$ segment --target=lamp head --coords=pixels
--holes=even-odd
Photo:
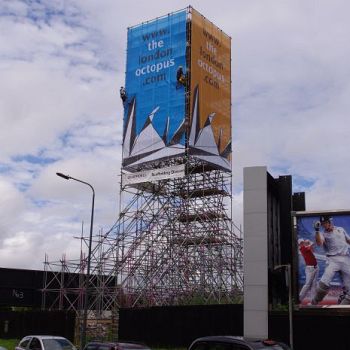
[[[68,180],[71,178],[69,177],[71,176],[67,175],[57,172],[56,175],[65,179]]]

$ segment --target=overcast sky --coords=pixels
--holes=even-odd
[[[91,191],[84,185],[59,178],[54,174],[59,171],[92,183],[96,191],[95,232],[108,230],[117,219],[119,204],[119,178],[121,153],[122,107],[118,94],[119,87],[124,84],[127,27],[188,6],[186,1],[55,0],[37,1],[0,0],[0,226],[0,267],[10,267],[42,269],[46,252],[51,260],[58,260],[65,254],[68,260],[79,256],[80,242],[72,237],[80,235],[83,221],[85,233],[89,230]],[[307,210],[349,209],[350,187],[349,117],[350,103],[350,3],[345,0],[271,0],[229,1],[195,0],[190,4],[232,37],[232,93],[234,220],[237,225],[242,224],[242,169],[247,166],[266,165],[273,176],[292,174],[294,191],[306,191]]]

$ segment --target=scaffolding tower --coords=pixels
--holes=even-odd
[[[126,200],[127,204],[120,212],[118,220],[108,232],[93,236],[90,279],[86,282],[86,272],[87,258],[84,254],[88,246],[88,236],[81,235],[82,246],[79,260],[67,260],[64,255],[61,260],[49,262],[47,256],[45,260],[45,276],[43,290],[43,308],[50,309],[73,310],[81,320],[85,293],[87,287],[89,320],[105,320],[115,317],[119,307],[137,307],[169,305],[233,303],[241,301],[243,285],[242,252],[242,239],[240,230],[234,226],[231,217],[231,174],[213,167],[207,163],[194,159],[186,161],[186,176],[182,178],[160,180],[156,182],[121,186],[121,201]],[[184,163],[184,158],[170,160],[172,164]],[[161,166],[170,166],[169,162]]]
[[[46,309],[74,310],[81,322],[84,304],[88,304],[90,327],[92,320],[111,320],[115,327],[119,307],[140,307],[172,305],[235,303],[242,301],[243,287],[243,265],[242,234],[240,229],[232,223],[232,173],[228,168],[224,169],[191,155],[189,139],[199,130],[199,89],[195,89],[192,107],[190,97],[191,75],[187,75],[185,91],[185,114],[183,123],[179,130],[185,129],[186,140],[182,155],[144,163],[140,166],[123,168],[120,173],[122,179],[125,172],[138,172],[142,170],[162,169],[183,164],[185,171],[182,177],[125,185],[121,180],[120,197],[121,206],[117,221],[108,232],[94,235],[91,256],[90,278],[86,279],[87,257],[84,252],[88,251],[89,237],[82,234],[80,259],[68,260],[64,257],[59,261],[50,262],[46,256],[42,306]],[[186,65],[190,68],[191,60],[191,22],[187,20],[186,41]],[[103,322],[97,323],[95,336],[104,337]],[[215,144],[216,154],[224,155],[227,150],[220,147],[220,140],[219,145]],[[135,99],[129,102],[130,114],[135,112]],[[212,112],[203,127],[211,128]],[[146,121],[144,128],[153,122],[150,116]],[[130,131],[134,124],[130,123],[129,135],[133,135],[134,130]],[[231,153],[231,143],[226,149]],[[128,129],[124,125],[124,136]],[[87,294],[89,300],[83,300]]]

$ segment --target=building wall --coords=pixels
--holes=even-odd
[[[268,242],[267,238],[268,234],[267,211],[267,170],[265,166],[244,168],[244,336],[249,337],[257,337],[268,338],[268,333]]]

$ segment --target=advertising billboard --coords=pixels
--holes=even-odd
[[[298,272],[299,302],[300,306],[326,307],[350,305],[350,256],[349,252],[350,244],[350,211],[334,211],[332,212],[304,212],[301,214],[296,213],[296,245],[298,249]]]
[[[231,38],[224,33],[212,23],[191,7],[191,109],[189,137],[189,154],[208,162],[220,168],[231,171]]]
[[[186,75],[186,26],[187,10],[182,10],[128,29],[127,48],[126,80],[125,91],[123,91],[124,115],[123,146],[123,167],[129,170],[138,169],[145,163],[180,155],[184,153],[185,143],[185,86],[178,83],[177,76],[180,67]]]

